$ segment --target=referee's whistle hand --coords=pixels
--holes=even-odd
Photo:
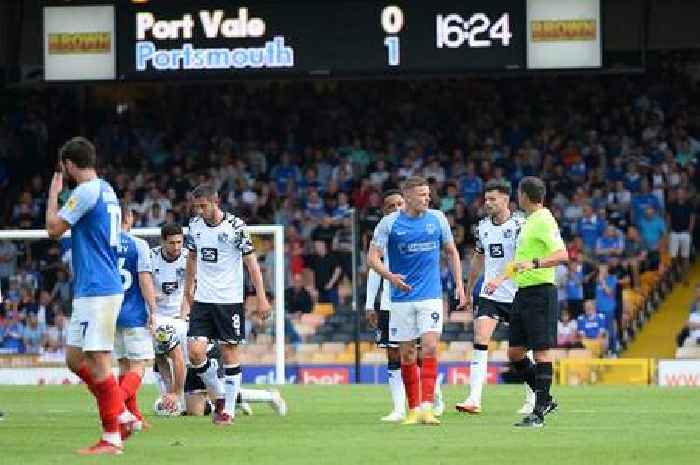
[[[515,263],[514,267],[517,273],[518,272],[522,272],[534,268],[534,265],[532,261],[523,261]]]

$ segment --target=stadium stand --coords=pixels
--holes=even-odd
[[[117,113],[110,92],[96,88],[83,112],[86,127],[76,128],[63,102],[75,100],[74,89],[42,90],[3,104],[0,122],[0,197],[3,207],[2,228],[42,228],[48,172],[36,172],[47,152],[78,129],[96,141],[101,159],[100,169],[136,213],[136,226],[158,226],[166,222],[186,223],[190,209],[189,191],[198,181],[213,181],[219,187],[225,208],[238,212],[252,224],[276,223],[286,225],[286,286],[311,303],[288,309],[289,359],[320,364],[354,360],[354,322],[350,300],[350,207],[358,209],[363,249],[380,217],[380,193],[414,173],[430,178],[434,206],[446,212],[467,269],[473,241],[471,230],[481,214],[481,190],[487,179],[504,178],[515,185],[525,175],[538,174],[548,182],[548,202],[561,225],[574,265],[558,270],[560,303],[576,320],[582,300],[593,299],[606,317],[611,340],[609,356],[623,350],[679,278],[666,246],[666,233],[655,237],[642,213],[649,205],[663,224],[665,208],[680,187],[688,191],[694,210],[698,205],[700,138],[697,83],[670,60],[640,76],[553,77],[548,79],[392,81],[367,83],[362,81],[159,86],[136,86],[129,92],[119,92],[122,112]],[[65,316],[70,314],[70,250],[67,242],[0,242],[0,279],[5,300],[0,311],[0,352],[56,353],[63,349]],[[468,361],[471,349],[471,315],[453,311],[449,304],[441,353],[442,360]],[[247,330],[252,343],[246,353],[247,361],[261,362],[270,358],[271,329],[252,320]],[[360,331],[362,360],[373,361],[385,356],[370,344],[375,335],[363,321]],[[269,290],[274,263],[269,243],[259,237],[256,242]],[[591,357],[591,350],[562,347],[557,357]],[[492,359],[505,359],[503,345],[495,344]],[[330,291],[321,284],[340,269]],[[313,243],[324,243],[330,253],[325,257]],[[495,339],[502,341],[507,333],[500,327]]]

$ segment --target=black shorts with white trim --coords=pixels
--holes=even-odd
[[[199,338],[206,338],[214,342],[218,342],[230,344],[239,344],[245,342],[245,311],[241,303],[229,304],[203,303],[195,301],[192,306],[190,314],[190,323],[188,333],[188,337]]]
[[[475,314],[475,318],[477,319],[481,317],[488,317],[505,323],[509,323],[512,310],[512,303],[504,302],[500,302],[483,297],[480,297]]]

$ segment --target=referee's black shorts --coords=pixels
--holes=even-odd
[[[510,347],[523,347],[534,350],[545,350],[556,346],[558,311],[557,289],[551,283],[527,287],[519,288],[514,299],[510,323],[510,332],[509,343]]]
[[[194,301],[190,313],[190,321],[188,333],[188,337],[200,338],[206,338],[213,342],[219,342],[229,344],[239,344],[245,342],[245,312],[242,303],[228,304],[205,303]]]

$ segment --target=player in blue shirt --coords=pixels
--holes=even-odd
[[[457,279],[455,292],[461,309],[466,303],[462,275],[461,263],[447,219],[441,211],[428,209],[430,190],[426,179],[419,177],[409,177],[405,183],[403,190],[405,209],[385,216],[376,227],[368,255],[369,266],[391,283],[390,337],[400,343],[401,357],[401,371],[410,410],[404,424],[440,425],[432,410],[437,372],[437,347],[442,330],[443,310],[440,260],[441,248],[445,250],[453,274]],[[414,340],[421,337],[422,361],[420,373],[417,364],[417,352]],[[386,248],[390,269],[385,267],[381,259]]]
[[[68,367],[80,377],[96,397],[103,428],[102,440],[91,447],[79,450],[79,454],[120,454],[122,450],[122,431],[126,436],[134,425],[134,418],[126,409],[119,386],[111,371],[113,345],[117,318],[123,297],[122,285],[117,264],[117,249],[121,224],[121,211],[114,191],[108,183],[97,177],[95,148],[86,138],[76,137],[65,143],[59,153],[60,172],[54,174],[49,191],[46,214],[46,229],[51,239],[59,239],[69,228],[71,232],[72,261],[74,276],[74,301],[67,339],[66,360]],[[61,210],[58,209],[58,196],[63,190],[63,172],[78,185]]]
[[[155,359],[152,338],[156,305],[154,285],[151,274],[153,270],[150,249],[145,241],[130,234],[129,231],[133,223],[133,214],[126,204],[122,203],[121,209],[122,217],[122,231],[119,236],[118,261],[124,292],[124,298],[117,322],[117,328],[115,340],[114,355],[119,362],[120,372],[119,383],[123,393],[127,409],[138,419],[135,429],[139,430],[148,425],[144,423],[143,417],[138,407],[136,396],[144,374],[146,361]]]

